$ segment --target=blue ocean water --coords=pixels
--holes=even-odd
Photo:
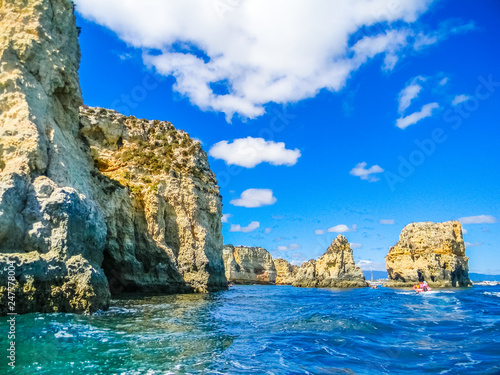
[[[16,374],[495,374],[500,373],[500,286],[478,286],[467,289],[442,290],[418,295],[411,291],[382,288],[377,290],[367,289],[343,290],[294,288],[290,286],[235,286],[228,291],[204,295],[178,295],[115,299],[109,311],[87,316],[68,314],[30,314],[16,317]],[[8,345],[6,335],[0,332],[0,349],[5,354]],[[7,333],[7,319],[2,317],[1,326]],[[1,367],[6,368],[6,358],[1,358]]]

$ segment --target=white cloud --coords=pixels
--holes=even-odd
[[[244,227],[243,227],[239,224],[231,224],[230,231],[231,232],[238,232],[247,233],[251,232],[260,227],[260,223],[257,221],[252,221],[248,226]]]
[[[439,83],[440,87],[441,86],[447,85],[445,84],[447,83],[449,79],[448,77],[444,77]]]
[[[387,225],[391,225],[395,223],[394,219],[380,219],[379,223],[382,224]]]
[[[338,224],[340,225],[337,225],[328,229],[328,232],[341,233],[356,231],[357,227],[357,225],[356,224],[351,227],[353,228],[349,228],[347,225],[343,224]]]
[[[362,244],[358,243],[350,243],[351,249],[358,249],[362,247]]]
[[[298,149],[293,150],[285,148],[285,143],[281,142],[266,141],[262,138],[258,138],[246,137],[248,138],[235,139],[232,144],[227,141],[221,141],[213,145],[209,151],[209,155],[217,159],[221,159],[230,165],[236,165],[248,168],[252,168],[261,163],[267,162],[273,165],[280,165],[293,166],[301,155]]]
[[[465,242],[465,246],[468,247],[477,247],[482,245],[484,243],[480,242],[471,243],[469,242]]]
[[[416,112],[404,117],[397,119],[396,126],[400,128],[400,129],[404,129],[411,125],[412,125],[425,118],[432,116],[433,110],[439,108],[439,104],[435,102],[429,103],[423,106],[420,111]]]
[[[451,104],[454,106],[455,106],[466,101],[471,97],[463,94],[460,95],[456,95]]]
[[[413,45],[414,49],[418,51],[444,40],[450,37],[451,35],[456,34],[464,33],[475,29],[474,21],[468,22],[467,24],[463,24],[460,20],[456,19],[452,19],[444,21],[440,24],[438,30],[432,32],[428,34],[423,32],[419,32],[415,37],[415,41]]]
[[[271,227],[266,227],[264,232],[266,233],[264,234],[269,234],[271,233],[273,228]]]
[[[370,270],[377,271],[385,271],[387,270],[385,264],[385,263],[371,261],[369,260],[360,260],[356,262],[356,265],[360,267],[362,271],[372,271]]]
[[[249,208],[262,207],[260,206],[270,205],[274,204],[277,200],[273,195],[273,191],[270,189],[247,189],[241,193],[240,198],[231,200],[230,203],[235,206],[240,206]]]
[[[277,248],[279,251],[283,251],[296,250],[302,247],[298,244],[297,244],[294,243],[287,246],[277,246]]]
[[[488,224],[495,223],[498,221],[497,220],[494,216],[490,215],[479,215],[477,216],[462,217],[457,220],[461,222],[461,224]]]
[[[374,182],[381,180],[377,177],[372,175],[379,173],[383,173],[385,171],[381,167],[377,165],[373,165],[373,166],[367,169],[366,170],[367,163],[365,162],[361,162],[356,165],[349,173],[354,176],[360,177],[363,180],[367,180],[370,182]]]
[[[403,114],[410,105],[413,100],[418,96],[422,89],[422,86],[417,82],[421,81],[425,81],[425,78],[421,76],[417,76],[401,91],[399,95],[398,100],[399,105],[398,110],[400,114]]]
[[[167,1],[147,0],[137,1],[109,0],[76,0],[78,12],[84,17],[111,29],[123,40],[134,47],[142,49],[144,62],[161,74],[174,76],[175,82],[173,89],[202,109],[224,112],[228,121],[236,113],[246,117],[254,118],[263,114],[265,104],[294,102],[315,96],[321,89],[337,91],[343,88],[347,79],[363,64],[378,55],[384,56],[383,68],[390,70],[412,45],[418,33],[415,22],[428,8],[433,0],[410,0],[399,2],[388,0],[331,1],[309,0],[262,0],[219,2],[200,0]],[[359,40],[350,41],[358,30],[370,30],[375,30]],[[227,88],[227,92],[214,91],[212,84],[220,83]]]
[[[223,214],[221,219],[222,223],[228,223],[228,219],[232,217],[233,215],[228,213],[227,214]]]
[[[468,230],[462,227],[462,233],[464,234],[468,234]]]
[[[317,229],[319,230],[315,230],[315,234],[317,235],[321,235],[325,234],[325,230]]]

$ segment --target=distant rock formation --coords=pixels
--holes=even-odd
[[[281,285],[291,285],[295,279],[295,277],[298,271],[299,267],[295,265],[291,265],[289,262],[284,259],[279,258],[277,259],[273,259],[277,274],[275,283]]]
[[[207,157],[196,141],[166,122],[139,120],[102,109],[79,109],[82,103],[78,73],[80,53],[73,3],[68,0],[5,1],[0,8],[0,190],[0,315],[7,313],[7,265],[12,264],[16,280],[16,312],[90,312],[109,307],[110,292],[140,291],[157,292],[203,292],[227,287],[222,258],[221,199],[215,177],[208,166]]]
[[[449,221],[440,223],[426,222],[411,223],[404,227],[395,246],[390,248],[388,255],[385,257],[389,280],[386,285],[390,287],[409,287],[424,280],[432,287],[463,287],[471,285],[468,274],[468,259],[465,255],[465,246],[462,236],[462,228],[459,221]]]
[[[226,277],[228,281],[237,284],[274,284],[276,280],[276,269],[271,255],[266,249],[259,247],[247,247],[241,246],[225,245],[223,251],[223,255]]]
[[[292,285],[298,287],[351,288],[368,286],[362,271],[355,263],[353,257],[353,252],[348,241],[344,236],[339,234],[333,241],[325,253],[317,260],[311,260],[302,264],[295,277],[295,280]]]

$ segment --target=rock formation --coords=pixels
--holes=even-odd
[[[291,285],[293,282],[298,271],[299,267],[295,265],[291,265],[289,262],[284,259],[278,258],[280,259],[273,259],[277,274],[275,283],[283,285]]]
[[[258,247],[247,247],[241,246],[225,245],[223,251],[223,256],[225,268],[225,274],[228,281],[238,284],[274,284],[276,280],[276,269],[271,254],[265,249]]]
[[[328,248],[326,252],[317,260],[311,260],[302,264],[298,270],[292,286],[301,287],[350,288],[368,286],[362,271],[354,262],[353,253],[349,243],[345,237],[339,234]]]
[[[27,1],[3,2],[0,12],[0,269],[0,314],[6,314],[7,289],[6,264],[13,263],[16,275],[16,312],[47,311],[90,312],[108,307],[110,292],[131,291],[166,292],[215,290],[226,286],[222,259],[221,200],[215,178],[208,165],[206,155],[197,143],[168,123],[124,117],[113,111],[85,108],[79,112],[82,100],[78,76],[80,53],[73,4],[68,0],[33,0]]]
[[[425,280],[432,287],[462,287],[471,285],[468,275],[468,259],[465,255],[465,247],[462,235],[462,228],[459,221],[449,221],[441,223],[426,222],[412,223],[404,227],[399,237],[398,243],[390,249],[385,259],[389,280],[386,286],[395,287],[410,287],[419,282]]]

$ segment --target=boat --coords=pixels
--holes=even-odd
[[[414,285],[413,288],[417,293],[423,292],[427,292],[432,291],[432,288],[431,288],[427,286],[424,290],[423,286],[421,289],[419,285]]]

